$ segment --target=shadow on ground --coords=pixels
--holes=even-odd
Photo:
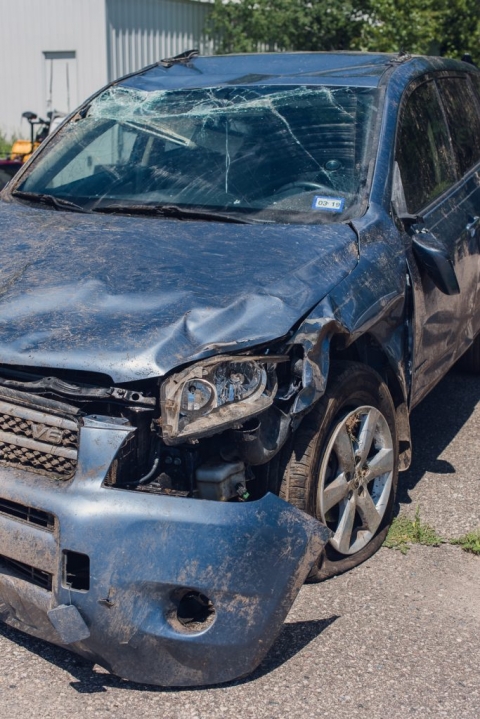
[[[0,635],[33,653],[76,678],[69,685],[78,692],[86,694],[101,693],[113,688],[137,691],[160,692],[175,692],[201,690],[213,687],[157,687],[126,681],[103,671],[97,671],[92,663],[65,650],[38,639],[33,638],[0,622]],[[338,618],[336,615],[322,620],[301,621],[284,624],[281,633],[259,667],[248,677],[217,686],[226,687],[248,683],[268,674],[292,658],[320,634]]]
[[[411,504],[409,493],[427,472],[438,474],[455,474],[455,467],[447,461],[440,459],[440,455],[455,437],[472,414],[480,399],[480,376],[452,370],[413,411],[411,415],[411,427],[413,451],[413,459],[411,467],[408,471],[400,474],[396,513],[398,513],[401,504]]]

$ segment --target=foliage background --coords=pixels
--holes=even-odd
[[[9,138],[0,130],[0,158],[9,154],[12,145],[15,139],[14,137]]]
[[[218,52],[252,52],[262,50],[353,50],[397,52],[401,50],[412,53],[443,55],[460,58],[465,52],[470,53],[476,62],[480,64],[480,0],[393,0],[215,0],[207,27],[208,35],[213,38]]]

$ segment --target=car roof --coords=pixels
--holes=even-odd
[[[293,85],[344,85],[362,87],[377,87],[387,70],[408,66],[401,74],[410,79],[416,74],[435,69],[472,69],[472,67],[458,61],[439,58],[386,53],[340,52],[257,53],[208,56],[197,55],[193,52],[162,61],[115,82],[124,86],[149,91],[180,88],[209,87],[223,85]]]

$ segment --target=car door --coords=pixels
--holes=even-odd
[[[454,152],[462,181],[457,193],[458,203],[462,208],[466,221],[464,242],[468,245],[472,255],[476,253],[477,262],[472,261],[468,267],[471,275],[469,279],[478,289],[465,299],[471,303],[472,321],[472,339],[480,330],[480,293],[479,288],[480,270],[480,102],[475,96],[474,89],[467,74],[460,74],[453,76],[440,76],[436,80],[447,119]]]
[[[414,317],[412,359],[412,405],[416,404],[433,386],[467,347],[472,338],[473,330],[472,324],[477,290],[478,262],[478,243],[470,228],[471,212],[466,201],[468,191],[460,171],[447,123],[447,119],[435,78],[428,77],[412,86],[406,95],[400,115],[397,137],[396,158],[400,176],[405,208],[412,218],[404,221],[406,250],[413,285],[414,303]],[[441,290],[416,249],[416,239],[439,246],[449,255],[458,283],[459,293],[447,294]]]

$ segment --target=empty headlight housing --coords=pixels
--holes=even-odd
[[[280,361],[285,361],[286,357],[273,357],[225,356],[212,358],[195,364],[181,372],[173,375],[162,383],[161,393],[162,435],[167,444],[177,444],[187,439],[200,437],[215,433],[225,428],[261,412],[272,404],[277,389],[276,364]]]

